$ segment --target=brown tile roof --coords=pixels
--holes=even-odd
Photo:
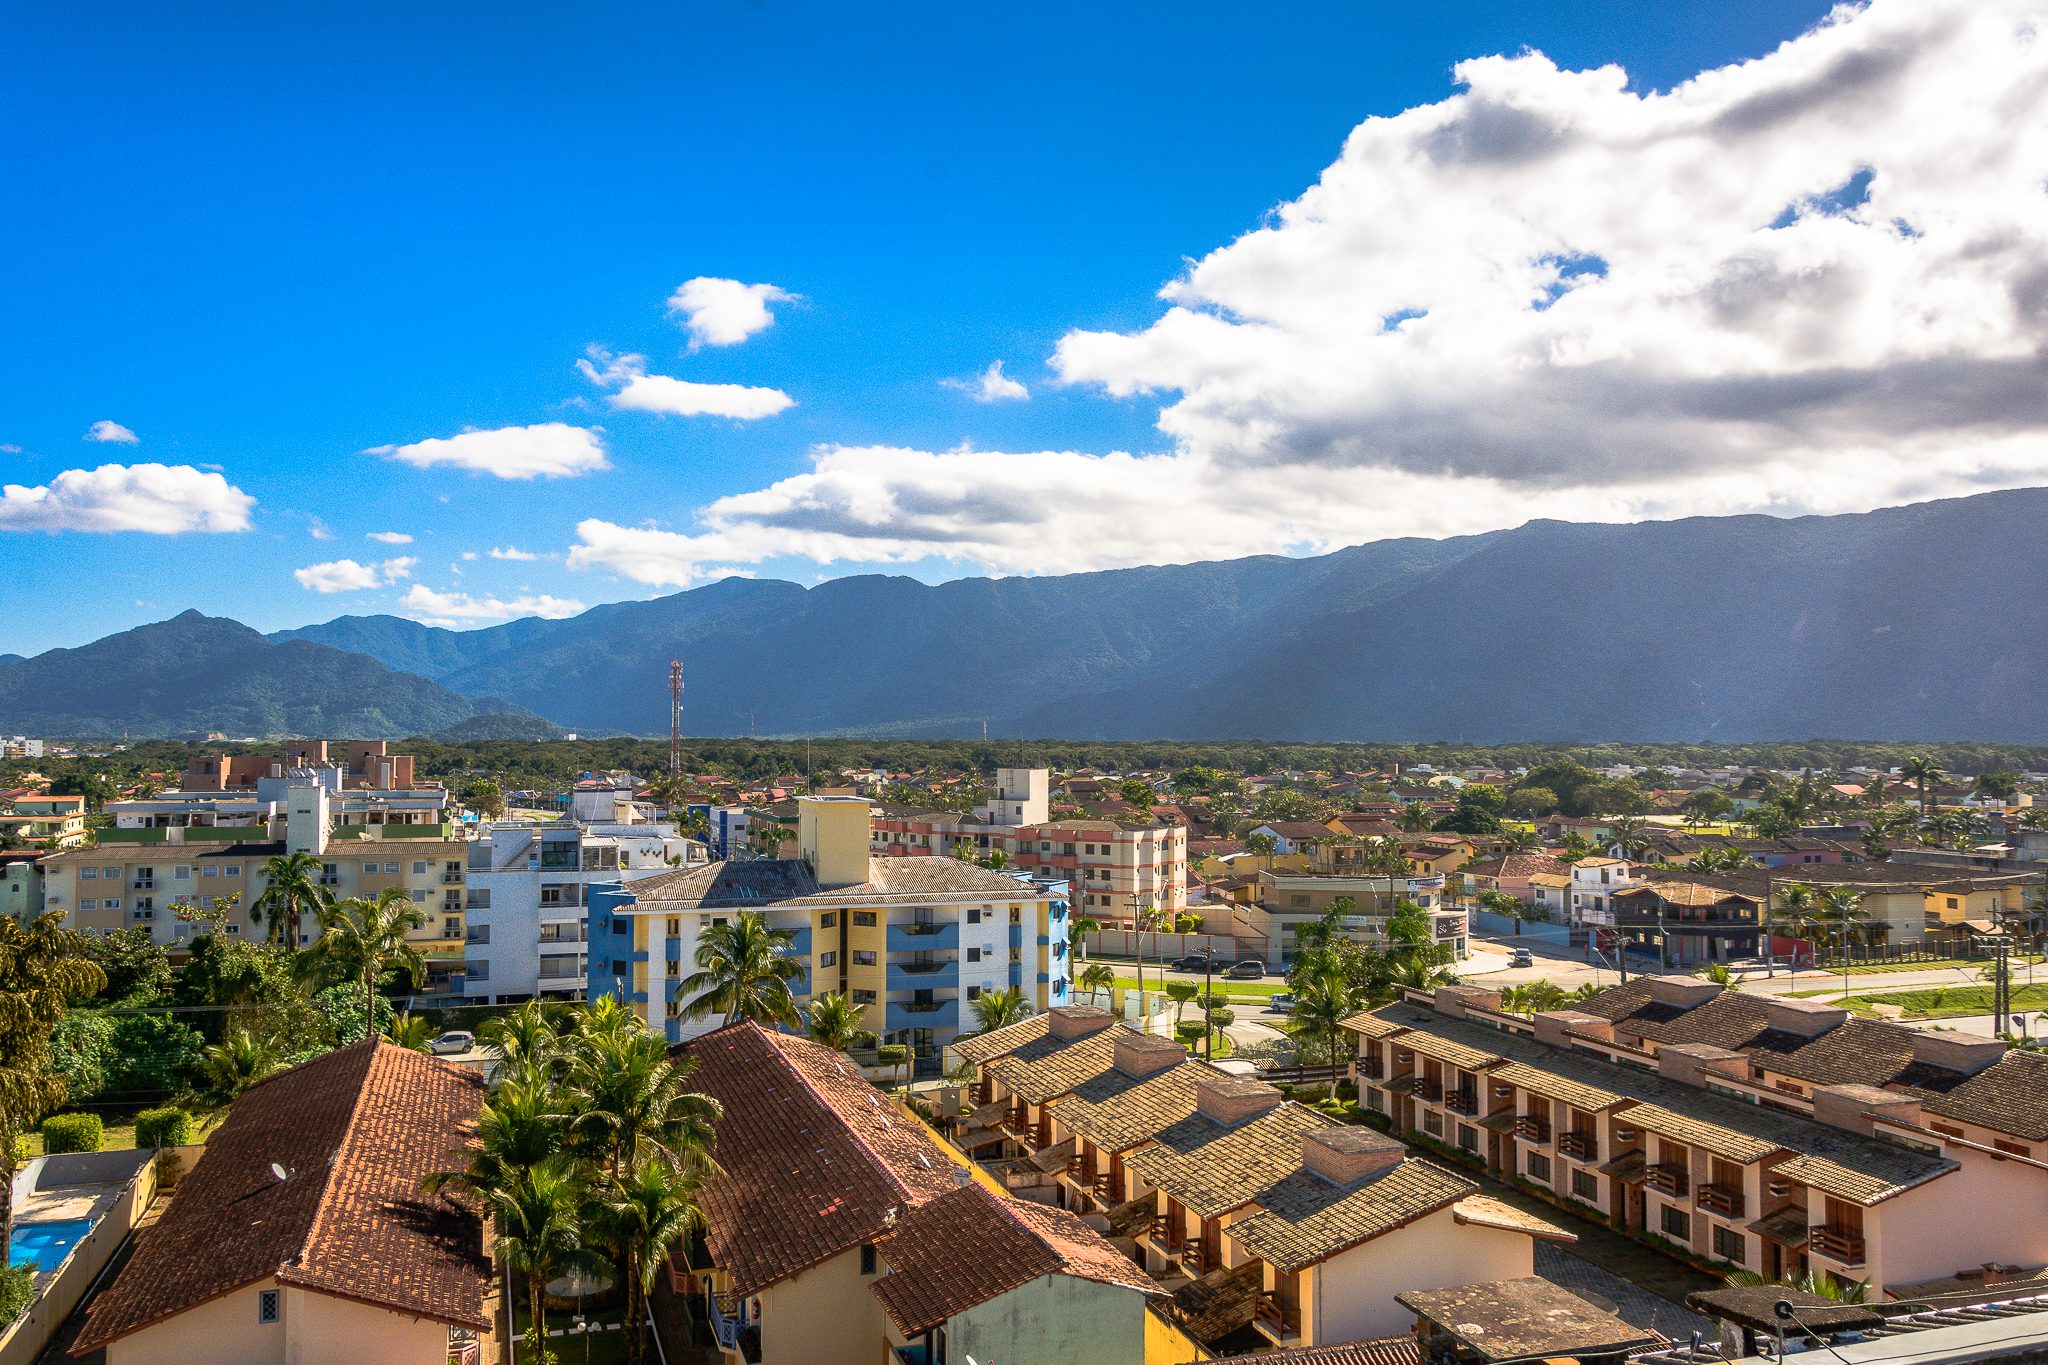
[[[1678,1013],[1667,1015],[1668,1006],[1639,1018],[1631,1017],[1614,1020],[1617,1033],[1630,1034],[1664,1045],[1703,1044],[1730,1049],[1741,1049],[1752,1045],[1772,1028],[1764,999],[1734,991],[1725,991],[1704,1003]]]
[[[157,1225],[139,1236],[134,1257],[95,1302],[74,1351],[89,1351],[236,1289],[271,1279],[455,1325],[484,1328],[489,1271],[479,1219],[450,1198],[426,1199],[417,1189],[425,1174],[448,1167],[470,1138],[484,1095],[483,1081],[468,1069],[379,1041],[345,1047],[256,1084],[237,1099]],[[280,1182],[269,1169],[275,1161],[291,1173]]]
[[[923,1127],[892,1106],[840,1053],[806,1040],[740,1022],[714,1031],[673,1050],[698,1062],[690,1083],[720,1101],[725,1112],[716,1129],[716,1157],[723,1171],[705,1189],[706,1247],[740,1294],[750,1294],[857,1245],[873,1241],[887,1229],[890,1210],[900,1213],[955,1189],[952,1160]]]
[[[1927,1113],[1978,1125],[2034,1141],[2048,1139],[2048,1056],[2037,1052],[2011,1051],[1997,1062],[1974,1075],[1954,1080],[1955,1073],[1928,1066],[1915,1067],[1900,1078],[1909,1090],[1921,1095]]]
[[[957,1041],[949,1045],[958,1057],[981,1065],[1022,1045],[1046,1037],[1051,1019],[1048,1014],[1040,1013],[993,1031]]]
[[[1459,1341],[1467,1350],[1485,1360],[1568,1357],[1615,1353],[1661,1340],[1654,1334],[1631,1326],[1618,1316],[1545,1279],[1533,1276],[1519,1279],[1398,1293],[1395,1299]]]
[[[1617,1123],[1646,1130],[1742,1164],[1754,1162],[1779,1149],[1779,1144],[1656,1104],[1636,1104],[1617,1117]]]
[[[1560,1101],[1589,1112],[1596,1112],[1623,1101],[1624,1096],[1562,1075],[1520,1062],[1511,1062],[1488,1073],[1491,1081],[1511,1084],[1553,1100]]]
[[[1294,1271],[1452,1205],[1479,1189],[1475,1184],[1422,1160],[1411,1158],[1362,1183],[1341,1187],[1303,1167],[1255,1195],[1259,1210],[1227,1225],[1224,1235],[1283,1273]]]
[[[901,1216],[878,1246],[890,1272],[869,1286],[900,1331],[914,1337],[944,1323],[950,1318],[1042,1276],[1063,1275],[1163,1296],[1165,1291],[1071,1212],[1001,1197],[976,1183],[929,1201]]]
[[[1078,1039],[1062,1040],[1048,1034],[1028,1041],[983,1065],[983,1071],[1029,1103],[1042,1103],[1070,1092],[1083,1083],[1113,1068],[1117,1035],[1131,1036],[1123,1029],[1112,1026]]]
[[[1203,1218],[1212,1217],[1261,1199],[1262,1193],[1302,1167],[1301,1134],[1314,1129],[1337,1126],[1336,1121],[1297,1103],[1287,1102],[1248,1121],[1226,1128],[1198,1112],[1158,1134],[1158,1143],[1126,1158],[1126,1167]]]
[[[1263,1269],[1258,1261],[1247,1261],[1235,1268],[1211,1272],[1175,1291],[1169,1305],[1169,1315],[1178,1320],[1186,1334],[1206,1346],[1252,1323],[1263,1281]]]
[[[1405,1050],[1466,1070],[1479,1070],[1500,1059],[1491,1052],[1427,1033],[1412,1032],[1397,1039],[1393,1045],[1396,1051]]]
[[[1260,1365],[1420,1365],[1421,1355],[1419,1341],[1412,1335],[1407,1335],[1261,1353],[1257,1358]]]
[[[1353,1016],[1343,1021],[1343,1027],[1367,1038],[1385,1038],[1404,1032],[1404,1027],[1382,1019],[1368,1011]]]
[[[1194,1114],[1196,1103],[1195,1083],[1199,1078],[1216,1074],[1212,1067],[1192,1059],[1149,1077],[1137,1080],[1113,1068],[1089,1079],[1053,1103],[1054,1118],[1108,1153],[1122,1152],[1148,1140]]]

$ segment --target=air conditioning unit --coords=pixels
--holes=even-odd
[[[1635,1129],[1628,1127],[1616,1127],[1615,1132],[1615,1139],[1620,1142],[1628,1142],[1636,1139],[1637,1133]]]
[[[1784,1197],[1790,1195],[1792,1188],[1791,1182],[1784,1180],[1773,1180],[1768,1183],[1768,1192],[1773,1197]]]
[[[1493,1087],[1494,1098],[1501,1099],[1511,1098],[1515,1092],[1513,1086],[1504,1084],[1498,1084]]]

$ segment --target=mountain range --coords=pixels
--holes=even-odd
[[[536,725],[535,716],[578,731],[665,732],[669,659],[685,662],[685,729],[692,734],[975,736],[1098,738],[1514,741],[1741,741],[1823,737],[2048,742],[2036,681],[2048,672],[2048,606],[2037,587],[2048,570],[2048,489],[2026,489],[1841,516],[1700,518],[1620,525],[1544,522],[1463,538],[1380,540],[1312,558],[1278,556],[1081,574],[925,583],[899,576],[854,576],[813,586],[735,578],[653,600],[607,604],[562,621],[530,619],[459,633],[389,616],[349,616],[268,636],[192,613],[88,646],[0,665],[0,728],[62,734],[220,729],[241,733],[267,717],[275,730],[360,735]],[[213,670],[214,684],[141,666],[129,641],[146,638],[159,656],[190,656],[186,637],[233,641],[237,666]]]

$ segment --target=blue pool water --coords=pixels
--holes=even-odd
[[[66,1219],[15,1224],[11,1240],[9,1264],[16,1267],[30,1266],[40,1271],[51,1271],[60,1266],[72,1247],[92,1230],[94,1219]]]

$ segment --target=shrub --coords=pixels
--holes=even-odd
[[[135,1124],[136,1146],[140,1148],[167,1148],[191,1145],[193,1134],[193,1119],[191,1114],[179,1107],[163,1107],[143,1111],[137,1115]]]
[[[54,1115],[45,1119],[40,1126],[46,1154],[101,1151],[103,1137],[103,1125],[98,1115],[86,1113],[69,1113]]]
[[[0,1267],[0,1328],[4,1328],[22,1315],[34,1300],[34,1272],[30,1267]]]

